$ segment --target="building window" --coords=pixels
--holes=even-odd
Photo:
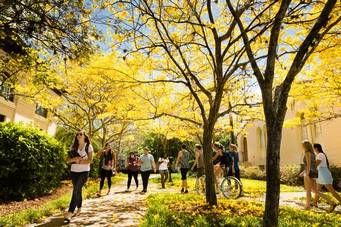
[[[262,131],[260,127],[258,127],[257,130],[257,140],[258,140],[257,144],[259,149],[263,148],[263,135]]]
[[[43,116],[41,117],[47,118],[47,114],[48,112],[46,108],[44,108],[38,104],[37,103],[35,113],[38,115]]]
[[[4,85],[0,85],[0,96],[4,97],[7,101],[15,102],[14,101],[14,94],[13,90],[14,92],[13,88],[9,88],[8,86]]]
[[[6,118],[6,116],[5,115],[1,115],[0,113],[0,122],[5,122]]]

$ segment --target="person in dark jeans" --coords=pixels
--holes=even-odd
[[[128,159],[127,157],[127,169],[128,173],[127,190],[125,191],[129,191],[129,190],[131,183],[132,177],[134,178],[136,189],[135,187],[135,191],[138,187],[138,172],[139,168],[138,163],[138,159],[136,155],[132,152],[129,155]]]
[[[80,214],[82,205],[82,189],[88,178],[90,170],[90,163],[92,162],[93,154],[93,148],[91,144],[87,135],[82,131],[81,131],[76,134],[73,145],[71,147],[68,156],[67,162],[71,164],[71,176],[73,187],[72,198],[69,207],[68,212],[64,214],[64,223],[66,224],[70,222],[72,216],[76,216]],[[78,208],[75,214],[74,213],[76,207]]]
[[[113,152],[109,143],[107,143],[104,148],[102,152],[98,152],[98,154],[100,157],[100,166],[101,164],[100,173],[100,179],[101,177],[100,184],[100,188],[98,193],[97,191],[97,196],[101,196],[101,192],[103,188],[104,184],[105,178],[107,178],[108,184],[108,188],[107,195],[110,193],[111,185],[112,170],[114,161],[114,156]]]
[[[143,185],[143,189],[141,192],[141,194],[143,194],[147,192],[148,183],[150,174],[151,174],[152,168],[156,173],[156,167],[154,159],[154,158],[149,152],[151,151],[147,148],[144,148],[144,154],[140,156],[139,160],[139,164],[141,165],[140,169]]]
[[[229,169],[228,174],[228,176],[235,176],[240,182],[241,183],[240,175],[239,162],[239,156],[238,149],[237,145],[230,143],[229,146],[229,152],[228,152],[233,160],[232,165]],[[241,187],[241,195],[243,195],[243,190]]]

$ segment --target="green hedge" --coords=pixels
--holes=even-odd
[[[10,123],[0,123],[0,198],[6,200],[22,200],[37,197],[48,193],[59,185],[62,176],[65,170],[65,162],[64,158],[66,153],[65,147],[56,140],[45,133],[34,127],[20,124]]]
[[[280,173],[280,177],[281,183],[289,185],[303,185],[303,178],[299,176],[300,171],[301,173],[303,167],[300,165],[287,165],[285,166],[281,166]],[[266,180],[266,174],[264,169],[257,166],[253,166],[247,167],[241,166],[240,168],[241,173],[241,177],[250,179],[261,180]],[[332,174],[334,181],[334,188],[336,188],[341,189],[338,185],[341,180],[341,168],[339,167],[334,166],[330,166],[330,170]]]
[[[299,173],[301,172],[301,165],[289,165],[285,166],[281,166],[280,173],[280,179],[281,183],[289,185],[303,185],[303,178],[299,177]],[[248,167],[244,167],[240,166],[241,172],[241,177],[250,179],[261,180],[266,180],[266,174],[264,169],[257,166]]]

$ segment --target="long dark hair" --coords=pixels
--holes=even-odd
[[[313,145],[314,149],[316,149],[319,153],[323,153],[325,155],[328,168],[329,168],[329,162],[327,157],[323,150],[321,145],[317,143],[314,143]]]
[[[86,144],[85,150],[87,154],[88,152],[88,150],[90,143],[89,137],[86,135],[84,131],[80,131],[76,133],[73,144],[71,147],[71,155],[69,156],[78,156],[74,154],[79,152],[77,152],[79,144],[77,137],[78,134],[81,133],[84,135],[84,140]]]

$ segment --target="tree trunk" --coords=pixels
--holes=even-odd
[[[281,137],[282,127],[274,127],[270,128],[267,127],[267,134],[268,138],[267,147],[266,170],[266,180],[267,184],[266,189],[266,198],[265,207],[264,220],[263,225],[267,227],[274,226],[278,226],[279,203],[280,189],[280,151]]]
[[[263,220],[263,226],[268,227],[278,226],[279,205],[280,189],[280,150],[282,134],[283,123],[286,112],[286,108],[282,108],[283,112],[276,113],[274,110],[278,105],[282,106],[287,104],[285,103],[278,103],[274,105],[268,105],[270,100],[264,101],[264,112],[268,114],[266,114],[267,139],[267,146],[266,169],[266,180],[267,184],[266,189],[266,193],[265,210]]]
[[[217,205],[217,198],[215,192],[215,188],[214,177],[212,159],[212,148],[211,146],[213,134],[213,130],[209,125],[205,125],[204,127],[203,138],[203,152],[205,165],[206,185],[206,201],[210,206]]]

